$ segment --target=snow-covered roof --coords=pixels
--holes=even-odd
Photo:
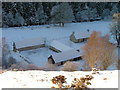
[[[56,63],[59,62],[72,59],[78,57],[82,56],[82,52],[80,50],[78,51],[74,49],[66,51],[59,53],[53,54],[52,56]]]
[[[76,39],[89,38],[90,36],[90,32],[86,31],[82,31],[84,32],[75,32],[74,35]]]
[[[45,44],[45,38],[38,37],[38,38],[27,39],[25,40],[15,42],[16,48],[20,48],[32,46]]]
[[[54,40],[51,44],[51,46],[61,51],[66,51],[74,49],[58,41]]]

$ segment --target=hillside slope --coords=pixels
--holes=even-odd
[[[72,72],[56,71],[57,72],[53,71],[47,71],[49,72],[43,71],[8,71],[1,74],[0,75],[0,88],[51,88],[52,86],[56,87],[57,86],[53,84],[51,80],[52,80],[52,78],[59,75],[63,75],[67,78],[66,81],[67,81],[66,85],[70,85],[71,83],[74,79],[75,78],[79,78],[83,76],[84,77],[86,75],[92,75],[94,78],[90,81],[91,83],[91,85],[88,85],[88,87],[93,88],[118,88],[118,70],[112,70],[114,71],[110,70],[112,71],[98,71],[100,72],[96,74],[92,74],[92,72],[88,71],[78,71]]]

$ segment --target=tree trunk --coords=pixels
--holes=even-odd
[[[64,27],[64,23],[62,22],[60,23],[59,24],[60,27]]]
[[[16,46],[14,41],[13,44],[13,51],[16,52]]]
[[[116,46],[120,47],[120,37],[118,37],[117,42],[118,45]]]

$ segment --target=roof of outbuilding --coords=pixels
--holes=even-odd
[[[27,39],[15,42],[16,48],[20,48],[32,46],[45,44],[45,38],[40,37],[36,37],[38,38]]]
[[[63,52],[64,51],[72,50],[73,48],[70,47],[56,40],[54,40],[51,44],[51,46]]]
[[[82,52],[79,50],[72,49],[72,50],[65,51],[60,53],[53,54],[52,57],[56,63],[63,61],[69,60],[75,58],[82,56]]]
[[[74,35],[76,39],[89,38],[90,36],[90,32],[86,31],[82,32],[75,32]]]

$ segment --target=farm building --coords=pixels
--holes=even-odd
[[[50,49],[54,51],[59,53],[60,52],[71,50],[74,49],[58,41],[54,40],[49,47]]]
[[[88,41],[86,40],[90,37],[90,33],[88,29],[86,32],[73,32],[70,36],[70,40],[75,43],[80,43],[81,42]]]
[[[65,63],[67,61],[76,61],[82,59],[82,52],[79,50],[71,49],[73,50],[70,50],[59,53],[54,54],[49,56],[48,59],[48,63],[50,64],[54,64],[61,65]]]
[[[21,51],[34,49],[38,48],[45,47],[45,38],[37,37],[39,38],[28,39],[20,41],[14,42],[13,45],[13,51],[17,51],[15,50]]]

